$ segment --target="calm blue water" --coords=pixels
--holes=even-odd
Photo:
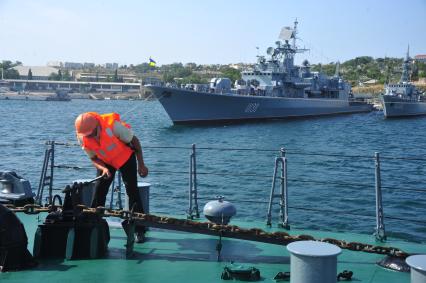
[[[282,146],[288,150],[289,221],[292,227],[352,232],[373,233],[375,225],[374,170],[374,152],[379,151],[383,157],[426,157],[426,118],[384,120],[380,113],[361,114],[314,119],[283,121],[222,126],[173,126],[159,102],[74,100],[70,102],[0,101],[0,122],[2,133],[0,140],[0,170],[14,170],[29,180],[34,188],[38,187],[46,140],[75,143],[73,121],[80,112],[93,111],[103,113],[115,111],[122,114],[124,120],[130,123],[144,146],[145,161],[151,172],[146,181],[151,182],[151,212],[179,214],[184,214],[187,209],[188,174],[190,149],[192,142],[202,149],[197,150],[198,184],[201,210],[207,200],[221,194],[236,204],[238,212],[237,218],[249,221],[265,219],[275,157]],[[389,234],[411,240],[426,241],[426,215],[425,160],[381,159],[385,221],[386,229]],[[54,187],[59,189],[77,179],[94,177],[95,172],[81,148],[57,146],[56,164],[72,165],[88,168],[84,170],[56,169]],[[244,148],[277,150],[272,152],[227,150],[223,148]],[[167,146],[186,147],[182,149],[154,148]],[[274,218],[276,224],[278,205],[275,205]],[[339,156],[325,156],[326,154],[343,155]]]

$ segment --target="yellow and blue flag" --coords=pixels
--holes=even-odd
[[[150,56],[149,61],[149,66],[151,67],[155,67],[156,65],[156,63]]]

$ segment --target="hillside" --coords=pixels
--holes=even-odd
[[[227,77],[234,81],[235,80],[241,78],[240,70],[251,66],[247,64],[221,65],[198,65],[194,63],[189,63],[184,65],[181,63],[177,63],[155,67],[151,67],[146,63],[134,66],[132,64],[129,71],[135,72],[141,77],[145,77],[149,75],[153,75],[167,82],[172,82],[177,79],[182,83],[207,83],[211,77]],[[375,58],[367,56],[362,56],[340,63],[340,74],[354,86],[358,86],[367,81],[376,80],[378,84],[382,85],[386,82],[397,82],[401,75],[403,58]],[[426,63],[417,62],[412,65],[411,74],[411,80],[416,81],[420,78],[426,78]],[[336,70],[336,63],[332,62],[327,64],[317,64],[311,65],[313,71],[322,71],[329,75],[334,75]]]
[[[389,82],[397,82],[400,78],[402,71],[402,67],[403,59],[395,58],[375,58],[367,56],[359,57],[344,62],[340,64],[340,74],[354,86],[369,80],[377,80],[377,83],[382,84]],[[411,80],[416,81],[420,78],[426,78],[426,63],[416,62],[412,65],[411,74]],[[321,64],[313,65],[313,70],[317,71],[321,70],[329,75],[334,75],[336,68],[336,63],[332,62],[331,63],[322,65]]]

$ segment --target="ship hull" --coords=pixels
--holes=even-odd
[[[410,101],[400,98],[396,96],[387,95],[383,95],[382,98],[383,102],[383,106],[384,116],[387,118],[408,117],[426,115],[426,102]]]
[[[284,119],[333,115],[367,112],[372,111],[372,106],[365,103],[350,103],[344,100],[322,99],[309,99],[257,96],[205,93],[182,89],[157,86],[147,86],[147,89],[151,91],[163,106],[173,123],[178,124],[213,123],[229,122],[252,121],[272,119]]]

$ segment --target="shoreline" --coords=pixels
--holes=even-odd
[[[139,93],[130,92],[120,93],[101,93],[98,92],[94,93],[69,93],[68,95],[73,99],[81,99],[104,100],[139,100],[145,98]],[[55,92],[14,92],[8,91],[10,92],[0,92],[0,100],[16,100],[39,101],[45,101],[47,98],[55,95]]]
[[[368,93],[373,95],[377,95],[383,93],[384,89],[384,84],[375,84],[377,85],[365,86],[358,86],[352,87],[353,93],[356,94]],[[413,83],[418,89],[424,92],[426,91],[426,83]]]

